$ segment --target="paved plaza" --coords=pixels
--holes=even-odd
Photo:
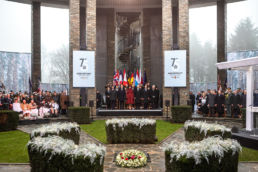
[[[124,172],[137,171],[152,172],[165,171],[165,159],[164,154],[161,148],[165,144],[169,143],[172,141],[177,141],[181,142],[184,141],[184,134],[183,127],[162,141],[160,144],[105,144],[107,150],[104,163],[104,172]],[[147,164],[147,166],[143,168],[135,169],[121,168],[117,167],[113,161],[115,153],[126,149],[136,149],[144,151],[149,153],[151,160],[151,162]],[[29,172],[30,168],[29,164],[23,163],[25,164],[0,164],[0,172],[8,172],[12,171],[19,172]],[[248,163],[239,163],[239,172],[254,172],[258,171],[258,162],[250,162]],[[83,131],[81,131],[80,140],[80,144],[84,144],[90,142],[98,144],[103,144]],[[40,126],[41,125],[26,125],[22,126],[19,126],[18,129],[27,133]]]

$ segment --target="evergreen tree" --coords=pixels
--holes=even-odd
[[[235,33],[231,35],[229,40],[228,47],[228,51],[234,51],[249,50],[253,50],[258,49],[258,28],[254,26],[254,25],[250,19],[251,18],[247,18],[242,20],[241,20],[235,30]]]

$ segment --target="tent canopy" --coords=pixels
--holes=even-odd
[[[217,63],[216,65],[218,69],[223,69],[240,70],[248,70],[250,66],[254,66],[253,67],[254,70],[258,70],[258,57],[251,57],[253,58],[248,58],[240,60],[225,62]]]

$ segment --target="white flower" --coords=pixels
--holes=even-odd
[[[124,118],[114,118],[106,121],[106,126],[111,125],[113,126],[114,130],[115,130],[117,124],[120,128],[125,129],[123,128],[129,124],[132,124],[140,127],[141,128],[146,125],[154,125],[156,124],[156,120],[151,119],[147,119],[143,118],[142,119],[136,118],[132,118],[128,119]]]
[[[230,128],[228,128],[222,125],[216,124],[211,124],[207,123],[204,121],[186,121],[184,125],[185,130],[187,131],[188,129],[188,127],[192,127],[200,129],[200,133],[203,132],[204,132],[205,136],[206,136],[208,131],[221,131],[223,136],[224,132],[231,132]]]
[[[31,132],[31,136],[32,138],[36,136],[36,135],[43,136],[47,133],[56,134],[58,135],[60,131],[66,131],[71,132],[72,129],[76,129],[75,130],[78,134],[80,131],[80,127],[77,123],[65,122],[62,123],[60,122],[56,123],[52,123],[44,125],[36,129],[35,129]]]
[[[71,156],[73,160],[79,156],[83,156],[85,158],[89,158],[92,164],[94,162],[97,156],[100,156],[100,165],[105,155],[106,149],[104,146],[98,146],[95,144],[87,144],[78,146],[71,140],[64,139],[58,136],[50,136],[48,137],[36,137],[28,142],[27,146],[30,146],[32,150],[36,150],[40,152],[47,153],[49,150],[51,153],[50,160],[53,155],[59,154],[63,154],[66,156]]]
[[[209,156],[214,155],[219,159],[219,163],[224,156],[224,153],[230,150],[233,152],[233,155],[237,152],[241,151],[242,149],[240,145],[237,141],[230,139],[223,140],[221,137],[210,137],[208,138],[203,140],[199,142],[194,142],[190,143],[186,141],[181,143],[171,142],[171,143],[164,146],[163,149],[165,151],[170,151],[171,163],[175,157],[177,161],[178,159],[184,156],[187,158],[194,158],[196,164],[200,164],[201,162],[201,158],[204,157],[209,164],[208,158]]]

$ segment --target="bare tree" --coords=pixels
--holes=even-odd
[[[50,83],[67,84],[69,83],[69,49],[68,45],[62,45],[61,47],[54,52],[50,54],[50,64],[51,62],[49,76]]]

